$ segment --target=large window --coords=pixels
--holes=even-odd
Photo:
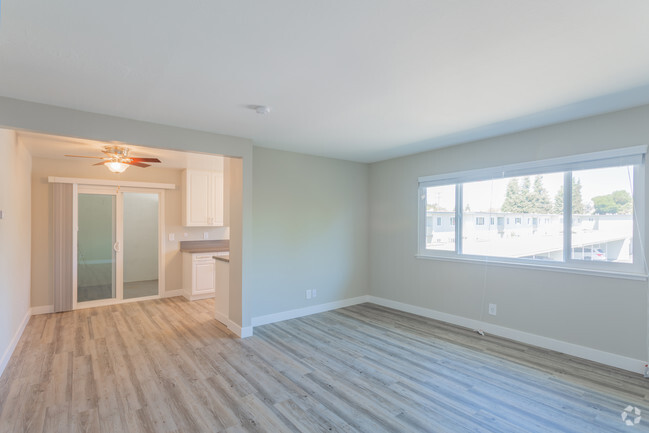
[[[420,178],[420,229],[419,256],[497,261],[638,276],[643,276],[646,272],[641,245],[644,216],[644,159],[646,147],[631,148],[481,170]]]

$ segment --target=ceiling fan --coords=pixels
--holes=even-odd
[[[151,166],[145,163],[160,163],[161,161],[157,158],[147,158],[129,157],[129,149],[126,147],[111,145],[112,146],[107,146],[101,151],[108,156],[103,157],[99,156],[66,155],[66,157],[75,157],[101,159],[105,161],[93,165],[105,165],[111,172],[118,173],[122,173],[130,166],[134,166],[144,168]]]

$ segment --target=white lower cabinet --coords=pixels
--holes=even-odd
[[[189,300],[194,300],[214,297],[216,288],[215,273],[216,265],[213,256],[220,253],[211,252],[209,253],[183,253],[183,294]]]

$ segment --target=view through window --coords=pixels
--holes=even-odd
[[[633,264],[634,236],[634,171],[638,166],[628,165],[536,174],[429,186],[423,188],[425,203],[425,238],[422,245],[425,250],[454,253],[459,255],[541,261],[548,264],[570,261],[577,263],[614,263]],[[566,232],[565,218],[571,223],[571,230]],[[565,197],[571,197],[570,203],[564,204]],[[570,185],[570,191],[566,194],[566,184]]]
[[[505,178],[485,181],[465,183],[463,189],[464,224],[462,229],[463,237],[463,253],[473,255],[518,258],[534,258],[552,260],[563,260],[563,212],[562,199],[559,209],[554,205],[558,194],[563,195],[563,173],[554,173],[549,175]],[[484,220],[489,224],[479,224]]]
[[[455,185],[444,185],[442,186],[427,188],[426,199],[426,248],[449,251],[455,251],[455,245]],[[439,223],[434,226],[433,222],[436,219]]]
[[[628,263],[633,263],[633,166],[615,167],[572,172],[572,238],[571,247],[572,259],[583,260],[610,261]]]

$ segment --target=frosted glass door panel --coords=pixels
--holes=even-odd
[[[77,267],[77,302],[81,302],[116,298],[116,253],[115,249],[116,237],[116,196],[106,194],[89,194],[79,193],[78,198]]]
[[[158,216],[159,198],[158,194],[153,194],[129,192],[123,192],[124,259],[123,264],[124,272],[123,299],[137,298],[158,295],[159,288],[158,273]]]

